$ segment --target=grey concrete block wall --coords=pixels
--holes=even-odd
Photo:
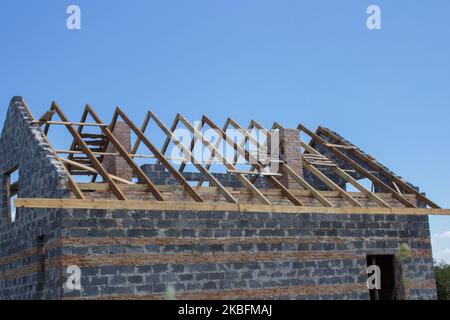
[[[411,257],[402,262],[402,270],[408,286],[406,297],[410,299],[436,299],[436,294],[427,216],[307,214],[216,212],[166,212],[87,210],[70,210],[63,213],[63,265],[76,264],[82,268],[82,291],[65,290],[63,298],[94,298],[105,297],[120,299],[137,298],[160,299],[169,285],[175,286],[179,299],[233,298],[256,299],[369,299],[369,292],[366,286],[366,256],[374,254],[397,254],[403,243],[411,247]]]
[[[15,299],[19,298],[38,299],[43,297],[56,298],[60,296],[61,291],[60,286],[55,284],[56,280],[55,270],[49,269],[43,274],[40,261],[44,258],[38,251],[39,246],[45,246],[45,243],[54,241],[60,237],[60,215],[57,210],[51,209],[44,210],[24,209],[17,210],[17,220],[12,224],[8,218],[8,210],[4,172],[17,165],[19,169],[19,197],[28,198],[61,198],[69,195],[66,186],[67,179],[61,166],[50,151],[39,130],[31,121],[21,99],[17,97],[12,100],[8,109],[0,141],[0,195],[1,199],[0,216],[0,299]]]
[[[157,164],[146,164],[141,167],[143,170],[155,184],[164,185],[179,185],[179,183],[170,173],[163,165]],[[241,183],[234,174],[222,173],[211,173],[224,187],[230,187],[241,188],[243,187]],[[206,181],[203,174],[195,172],[183,172],[182,174],[187,181],[195,182],[202,181]],[[262,189],[273,188],[273,186],[265,177],[259,177],[255,182],[255,186]]]

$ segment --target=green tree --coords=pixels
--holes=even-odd
[[[441,300],[450,300],[450,265],[442,261],[443,262],[436,263],[435,261],[435,273],[436,277],[437,291],[438,299]]]

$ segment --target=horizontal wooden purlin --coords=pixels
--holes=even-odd
[[[84,155],[84,152],[80,151],[68,150],[56,150],[56,153],[60,154],[79,155]],[[154,159],[156,159],[156,157],[152,155],[146,155],[136,154],[130,153],[129,156],[133,158]],[[93,155],[100,156],[104,156],[106,155],[111,156],[115,156],[119,157],[122,156],[118,153],[108,152],[92,152]],[[184,159],[180,157],[168,157],[166,158],[170,160],[181,161]]]
[[[304,214],[369,214],[404,215],[450,215],[450,209],[407,208],[357,207],[315,207],[293,206],[263,205],[254,205],[223,203],[174,202],[165,201],[165,202],[134,200],[105,200],[91,199],[87,200],[71,199],[57,199],[19,198],[14,201],[15,208],[45,208],[68,209],[120,210],[157,211],[221,211],[242,212],[255,213],[262,212]]]
[[[41,125],[45,124],[56,125],[61,125],[65,126],[69,125],[76,126],[81,126],[100,127],[106,127],[109,125],[103,124],[89,123],[79,122],[59,121],[35,121],[37,120],[31,122]]]
[[[232,170],[228,170],[228,173],[235,174],[255,175],[268,176],[282,176],[282,174],[269,172],[259,171],[250,171]]]

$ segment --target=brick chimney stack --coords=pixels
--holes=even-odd
[[[284,128],[279,131],[280,139],[280,156],[283,161],[288,165],[298,174],[303,177],[303,168],[302,161],[301,148],[300,131],[297,129],[290,129]],[[296,181],[290,177],[285,174],[280,180],[287,188],[294,189],[302,189],[300,185]]]
[[[107,172],[123,179],[131,181],[132,179],[132,170],[123,158],[120,156],[104,155],[103,165]],[[117,122],[113,131],[114,135],[128,153],[131,153],[131,130],[124,122],[118,121]],[[117,150],[112,143],[109,143],[106,152],[109,153],[118,153]]]

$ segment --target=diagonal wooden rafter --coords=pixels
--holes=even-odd
[[[239,203],[236,199],[206,168],[201,165],[199,160],[195,158],[195,157],[189,149],[185,147],[181,141],[177,139],[173,132],[168,129],[165,125],[153,112],[149,111],[146,119],[153,119],[158,126],[183,153],[185,159],[191,159],[191,163],[204,175],[205,175],[212,185],[217,187],[218,189],[229,202],[234,203]]]
[[[327,207],[333,207],[333,205],[319,192],[312,186],[301,176],[294,170],[288,165],[284,163],[280,163],[280,170],[285,174],[291,177],[304,188],[309,191],[310,191],[313,196],[321,203]],[[237,122],[229,117],[229,123],[235,128],[243,131],[246,139],[251,140],[252,144],[258,145],[259,143],[253,135],[247,131]],[[269,132],[266,133],[270,139],[271,136]],[[273,128],[280,129],[280,127],[276,127],[275,124]],[[255,127],[251,123],[250,128]],[[265,167],[267,164],[262,166]]]
[[[191,133],[197,136],[197,139],[201,141],[211,152],[214,151],[217,157],[225,167],[229,170],[238,171],[236,167],[229,162],[215,147],[211,142],[204,138],[201,132],[196,128],[185,118],[181,114],[177,114],[177,118],[186,126]],[[271,203],[250,181],[246,178],[244,174],[239,174],[238,172],[237,177],[244,187],[246,187],[254,195],[264,202],[266,204],[270,205]]]
[[[78,162],[63,158],[59,158],[59,160],[72,166],[74,166],[80,168],[80,169],[88,171],[95,174],[98,174],[97,170],[89,166],[84,165],[79,163]],[[125,184],[131,185],[135,185],[136,184],[132,182],[121,178],[111,174],[109,175],[112,179]]]
[[[194,189],[183,176],[183,175],[176,170],[166,157],[162,154],[160,150],[154,146],[151,142],[145,135],[128,117],[119,107],[117,107],[114,118],[117,119],[119,116],[142,141],[147,147],[168,170],[180,183],[196,202],[203,202],[205,201]]]
[[[66,168],[67,167],[63,166],[63,170],[64,170],[66,175],[68,178],[68,186],[69,188],[74,194],[78,199],[85,199],[85,197],[80,189],[76,183],[73,179],[70,173]],[[49,141],[47,136],[39,125],[37,125],[37,126],[41,132],[42,135],[51,152],[55,157],[56,158],[58,158],[58,155]],[[25,102],[26,101],[22,101],[22,103],[30,117],[33,122],[35,121],[34,117],[29,108]]]
[[[197,137],[194,135],[191,141],[190,148],[189,146],[190,152],[193,152],[195,145],[197,141]],[[189,161],[184,160],[181,164],[179,170],[179,172],[184,172],[185,169],[188,162]],[[197,130],[200,131],[202,130],[205,124],[205,122],[203,118],[202,119],[198,125]],[[178,120],[174,121],[177,122]],[[208,169],[209,171],[209,168]]]
[[[377,177],[360,165],[347,156],[335,147],[327,146],[327,142],[322,138],[304,126],[299,124],[298,129],[304,132],[310,136],[310,137],[318,142],[333,153],[342,160],[349,164],[351,166],[357,171],[368,178],[372,180],[373,183],[379,186],[387,192],[392,193],[393,197],[399,201],[403,204],[408,207],[416,207],[416,205],[412,203],[400,194],[390,187]]]
[[[338,185],[313,165],[312,165],[307,161],[303,159],[303,166],[307,169],[315,176],[324,183],[331,189],[339,192],[339,195],[354,206],[359,207],[363,207],[363,206],[360,202],[355,199],[347,192]]]
[[[328,186],[332,190],[337,191],[340,196],[345,200],[351,204],[356,207],[363,207],[363,205],[338,185],[331,179],[313,165],[313,164],[306,160],[304,156],[302,156],[302,165],[316,177]],[[275,121],[272,128],[280,130],[285,128],[279,123]]]
[[[386,207],[389,208],[390,206],[382,199],[375,194],[376,193],[371,192],[359,183],[352,177],[339,167],[337,166],[331,168],[336,173],[342,178],[353,185],[356,188],[367,195],[369,199],[376,203],[382,207]],[[309,145],[302,141],[301,140],[301,144],[304,149],[311,154],[317,155],[320,156],[324,156],[318,151]]]
[[[241,148],[225,131],[221,129],[210,119],[207,116],[203,116],[205,121],[210,127],[219,132],[222,137],[228,144],[232,146],[237,154],[241,154],[244,155],[245,159],[257,167],[258,171],[257,173],[263,171],[264,167],[257,158],[250,154],[250,152],[246,149]],[[291,193],[287,187],[274,177],[270,175],[264,177],[269,180],[276,188],[280,189],[285,196],[295,205],[303,205],[301,201],[297,197]]]
[[[322,204],[327,207],[333,207],[333,205],[319,192],[312,186],[301,176],[293,169],[285,163],[280,163],[280,170],[285,174],[291,177],[299,184],[304,188],[309,191],[310,191],[313,196]],[[258,144],[258,142],[251,134],[247,132],[248,139],[253,140],[252,143]],[[231,123],[237,128],[243,129],[241,125],[232,119]],[[280,129],[279,127],[277,128],[274,124],[273,128]],[[270,133],[267,133],[269,137],[270,137]]]
[[[285,163],[280,163],[280,170],[291,177],[304,188],[310,191],[313,196],[321,203],[327,207],[334,207],[323,195],[307,182],[307,181],[288,165]],[[274,123],[272,129],[283,129],[284,127],[277,123]],[[350,198],[350,202],[360,207],[360,203],[353,199],[353,202]],[[256,124],[260,130],[264,128],[256,122],[250,125],[253,126]],[[254,139],[253,143],[257,143],[256,139],[250,135],[248,139]],[[268,138],[271,138],[271,133],[267,131]],[[239,124],[235,122],[238,126],[242,128]]]
[[[127,198],[114,181],[109,175],[97,158],[92,152],[89,147],[84,141],[78,132],[71,124],[65,124],[66,127],[82,150],[90,160],[94,167],[97,171],[105,180],[109,185],[112,191],[118,200],[127,200]],[[66,116],[56,102],[53,102],[52,105],[51,110],[55,110],[58,115],[63,122],[69,122]]]
[[[126,185],[134,183],[109,174],[102,165],[102,160],[105,155],[119,156],[129,164],[134,174],[143,180],[142,188],[153,193],[157,200],[164,201],[160,192],[135,161],[136,158],[156,159],[159,164],[163,164],[180,183],[196,202],[206,201],[197,192],[205,192],[200,188],[193,188],[182,173],[188,165],[193,164],[201,173],[199,185],[206,181],[210,181],[210,186],[215,186],[230,204],[245,205],[238,203],[232,190],[223,186],[210,169],[216,157],[230,174],[235,174],[238,180],[255,196],[266,204],[270,204],[266,194],[255,186],[256,179],[261,176],[270,181],[296,206],[302,206],[299,195],[283,185],[275,176],[283,174],[293,179],[309,193],[303,191],[302,196],[313,196],[325,207],[334,207],[327,197],[339,195],[357,209],[363,206],[359,201],[361,196],[347,191],[330,174],[339,176],[343,182],[348,182],[372,201],[369,208],[375,204],[383,208],[391,208],[381,194],[367,188],[352,176],[350,172],[356,172],[370,179],[380,192],[387,192],[409,209],[416,209],[419,203],[435,209],[441,208],[398,176],[343,138],[327,128],[321,127],[314,133],[300,124],[297,128],[312,137],[310,145],[302,142],[302,161],[303,167],[337,193],[328,193],[319,191],[302,176],[285,163],[280,160],[280,173],[274,174],[266,172],[266,168],[274,159],[261,158],[250,150],[248,142],[261,146],[270,147],[270,143],[263,143],[250,131],[254,128],[263,129],[268,137],[272,134],[253,119],[248,128],[244,128],[231,118],[227,118],[225,125],[220,129],[208,116],[203,116],[198,125],[189,123],[181,114],[177,115],[170,129],[152,112],[148,112],[141,129],[136,127],[120,108],[117,109],[110,124],[103,123],[91,107],[87,105],[79,122],[70,122],[54,101],[49,109],[36,121],[29,111],[32,122],[39,127],[53,154],[61,161],[69,179],[66,184],[78,199],[85,199],[80,187],[73,179],[73,175],[86,175],[95,177],[102,176],[104,180],[104,187],[108,186],[119,201],[127,200],[124,192]],[[51,126],[65,126],[74,138],[70,150],[54,151],[47,137]],[[129,153],[114,135],[113,129],[120,116],[137,137],[132,149]],[[152,119],[167,136],[161,152],[153,145],[153,151],[149,144],[150,140],[144,134]],[[194,134],[189,146],[184,145],[177,137],[174,131],[181,122]],[[193,156],[193,151],[199,141],[211,151],[205,166]],[[207,140],[203,134],[202,129],[206,124],[220,134],[214,143]],[[183,158],[168,157],[164,156],[170,143],[174,143],[181,151]],[[225,158],[220,152],[221,143],[228,143],[235,151],[233,160]],[[235,168],[241,154],[251,165],[251,169],[247,171]],[[236,141],[227,130],[231,126],[243,133],[243,139]],[[139,147],[143,142],[153,154],[136,154]],[[102,134],[92,133],[83,133],[85,127],[98,127]],[[178,170],[168,161],[177,159],[183,162]],[[117,151],[105,152],[110,142]],[[280,129],[285,128],[275,121],[272,129]],[[327,151],[321,153],[313,143],[317,143]],[[89,115],[93,117],[95,123],[86,122]],[[407,197],[416,195],[417,204]],[[60,153],[68,154],[68,158],[58,158]],[[343,163],[349,166],[348,170],[340,167]],[[55,115],[62,120],[53,120]],[[116,183],[122,183],[121,187]]]
[[[108,140],[109,143],[111,143],[137,176],[147,185],[150,191],[153,195],[158,201],[165,201],[162,195],[157,188],[150,179],[133,159],[108,127],[102,127],[101,130]],[[86,108],[87,113],[99,124],[104,124],[96,113],[91,106],[87,105]]]
[[[375,170],[376,170],[396,184],[407,192],[413,194],[422,202],[428,205],[433,208],[440,208],[437,204],[433,202],[421,193],[398,177],[387,170],[365,154],[336,135],[329,130],[323,127],[319,127],[320,132],[324,133],[328,136],[334,139],[342,145],[354,148],[348,149],[350,153],[371,166]]]

